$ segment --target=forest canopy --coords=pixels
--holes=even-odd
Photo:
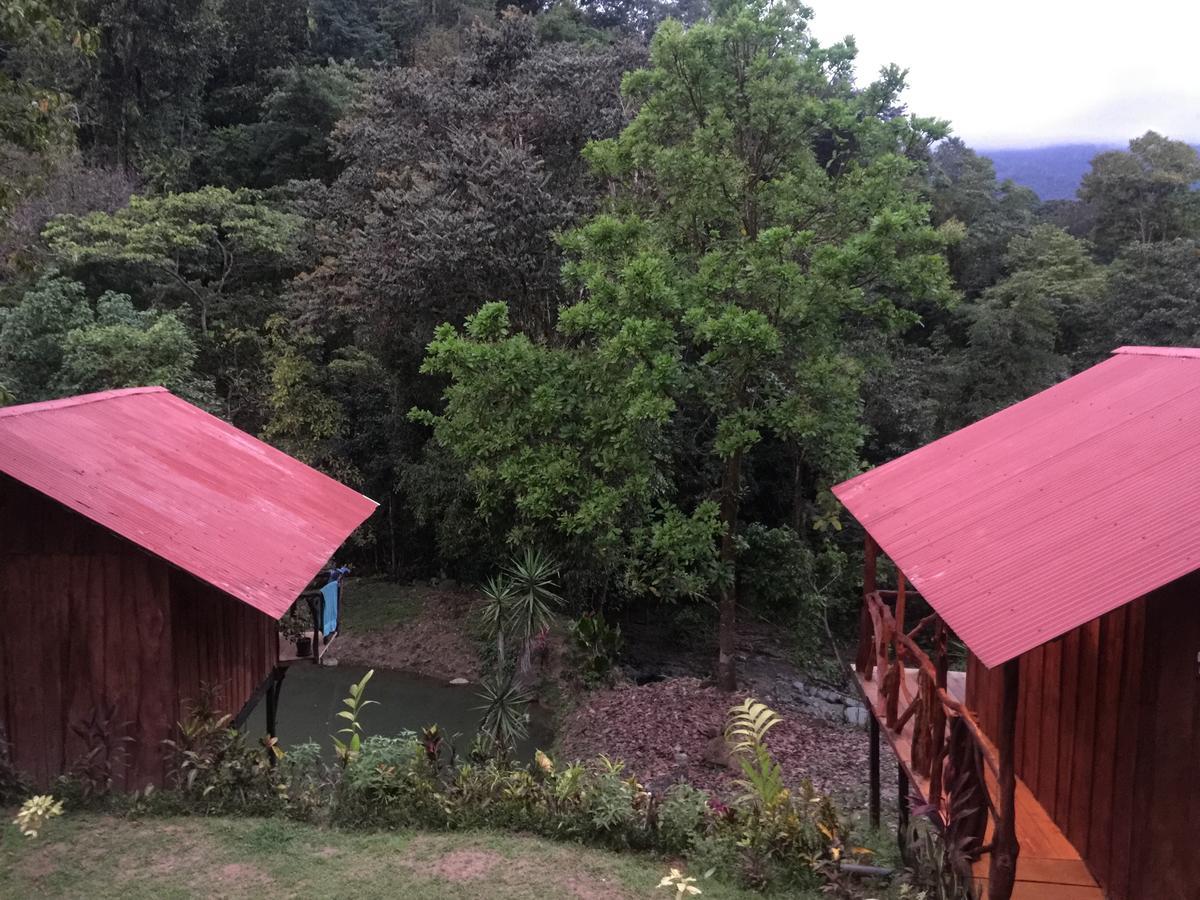
[[[0,16],[0,398],[9,403],[157,382],[378,499],[382,507],[351,550],[363,565],[398,576],[445,575],[475,581],[512,548],[536,544],[561,560],[568,594],[581,609],[612,610],[664,603],[719,609],[721,681],[732,684],[734,610],[746,607],[793,622],[806,640],[848,625],[855,537],[843,530],[830,485],[1006,406],[1100,360],[1117,345],[1200,343],[1200,158],[1191,146],[1151,131],[1096,157],[1074,200],[1047,202],[997,174],[932,111],[906,109],[904,69],[858,70],[852,40],[823,47],[811,34],[809,9],[791,0],[647,0],[490,4],[475,0],[146,0],[14,0]]]

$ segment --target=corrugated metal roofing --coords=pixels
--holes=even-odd
[[[160,388],[152,387],[112,391],[0,409],[0,470],[268,615],[279,619],[346,538],[376,507],[375,502]]]
[[[980,660],[989,667],[998,665],[1200,567],[1200,349],[1122,347],[1102,363],[998,413],[835,487],[834,493]]]

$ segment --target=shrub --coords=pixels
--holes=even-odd
[[[580,672],[586,684],[594,684],[607,679],[615,667],[622,647],[623,641],[619,625],[611,627],[600,614],[586,613],[571,625],[570,634],[575,660],[575,669]]]
[[[205,691],[199,702],[191,706],[185,719],[178,724],[178,738],[164,742],[168,755],[168,783],[175,788],[174,800],[199,812],[208,814],[231,813],[269,815],[286,810],[286,789],[280,782],[273,763],[283,756],[273,739],[265,739],[260,747],[248,746],[244,736],[231,726],[231,717],[215,712],[212,692]]]
[[[338,824],[363,827],[401,827],[419,825],[442,827],[447,823],[446,809],[437,779],[421,744],[411,732],[395,737],[371,736],[362,741],[359,751],[343,769],[334,815]]]
[[[668,853],[688,854],[699,840],[705,837],[711,813],[708,794],[687,784],[682,783],[671,786],[667,791],[658,809],[658,839],[661,849]]]

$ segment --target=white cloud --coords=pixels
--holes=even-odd
[[[1106,0],[1010,0],[983,4],[973,0],[807,0],[814,10],[813,31],[824,44],[853,33],[859,49],[859,81],[868,81],[882,64],[893,62],[910,71],[906,100],[912,112],[950,119],[957,134],[976,147],[1029,146],[1060,142],[1123,142],[1151,128],[1176,138],[1200,142],[1200,67],[1195,43],[1200,31],[1200,4],[1175,0],[1148,0],[1122,5]]]

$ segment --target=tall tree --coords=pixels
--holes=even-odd
[[[1084,175],[1079,190],[1080,198],[1093,206],[1095,217],[1091,238],[1102,259],[1109,260],[1116,256],[1122,246],[1131,242],[1149,243],[1196,235],[1200,225],[1200,193],[1193,188],[1200,179],[1200,154],[1190,145],[1150,132],[1131,140],[1128,151],[1110,151],[1094,157],[1090,171]]]
[[[738,530],[745,469],[768,437],[784,443],[807,469],[813,492],[855,468],[861,431],[857,421],[859,369],[844,345],[852,329],[886,330],[914,320],[901,304],[949,296],[942,241],[920,199],[920,169],[905,153],[922,154],[941,126],[897,115],[896,96],[904,81],[895,70],[861,94],[851,87],[849,46],[820,47],[807,31],[808,11],[797,3],[730,0],[717,6],[711,20],[687,28],[666,21],[653,38],[650,68],[625,76],[624,91],[639,112],[618,138],[594,143],[586,150],[594,171],[610,185],[608,209],[564,241],[571,258],[565,273],[582,298],[561,313],[557,330],[590,365],[608,367],[608,380],[583,381],[599,420],[636,427],[638,458],[653,464],[645,474],[668,512],[658,519],[644,548],[652,552],[676,528],[700,535],[715,511],[718,568],[707,567],[686,541],[690,568],[720,582],[718,680],[723,689],[734,689]],[[705,486],[701,497],[678,497],[673,462],[654,447],[684,418],[695,423],[695,460]],[[443,368],[452,378],[446,422],[477,403],[465,372]],[[576,454],[604,453],[600,437],[577,434]],[[524,466],[521,457],[503,453],[495,465]],[[647,391],[638,403],[624,394],[636,384]],[[481,355],[471,362],[500,380]],[[539,398],[541,383],[521,388]]]
[[[959,427],[1015,403],[1054,384],[1093,360],[1089,356],[1095,329],[1100,326],[1099,306],[1105,290],[1105,270],[1091,259],[1086,245],[1053,225],[1038,225],[1029,235],[1013,238],[1004,260],[1008,276],[986,291],[979,302],[963,307],[960,313],[966,320],[969,345],[960,357],[959,384],[951,427]]]
[[[74,130],[72,126],[70,100],[64,78],[46,59],[80,62],[95,49],[95,33],[84,25],[74,0],[7,0],[0,8],[0,215],[18,198],[27,180],[36,173],[36,162],[73,144]]]
[[[164,386],[195,402],[211,403],[211,386],[195,369],[197,347],[186,326],[170,313],[136,310],[128,296],[107,291],[93,302],[82,285],[65,278],[49,275],[25,293],[18,305],[0,311],[0,380],[17,401],[27,402],[98,390],[151,384]]]
[[[1107,288],[1098,314],[1091,349],[1093,357],[1098,359],[1119,345],[1155,345],[1200,346],[1200,241],[1180,239],[1152,244],[1133,244],[1124,248],[1111,267]]]
[[[954,220],[965,226],[965,235],[949,251],[951,270],[957,286],[969,297],[974,297],[1001,277],[1004,253],[1012,238],[1032,227],[1038,203],[1035,193],[1010,181],[998,183],[991,160],[978,155],[957,138],[950,138],[938,144],[934,151],[930,168],[930,180],[933,222],[937,224]]]
[[[193,192],[152,197],[135,196],[127,206],[110,213],[58,217],[45,228],[44,237],[61,265],[90,286],[125,290],[142,307],[182,307],[181,319],[198,328],[202,370],[215,381],[227,416],[243,427],[254,427],[266,376],[263,371],[266,337],[262,327],[271,314],[279,311],[279,284],[296,271],[303,218],[274,206],[255,191],[209,187]]]

